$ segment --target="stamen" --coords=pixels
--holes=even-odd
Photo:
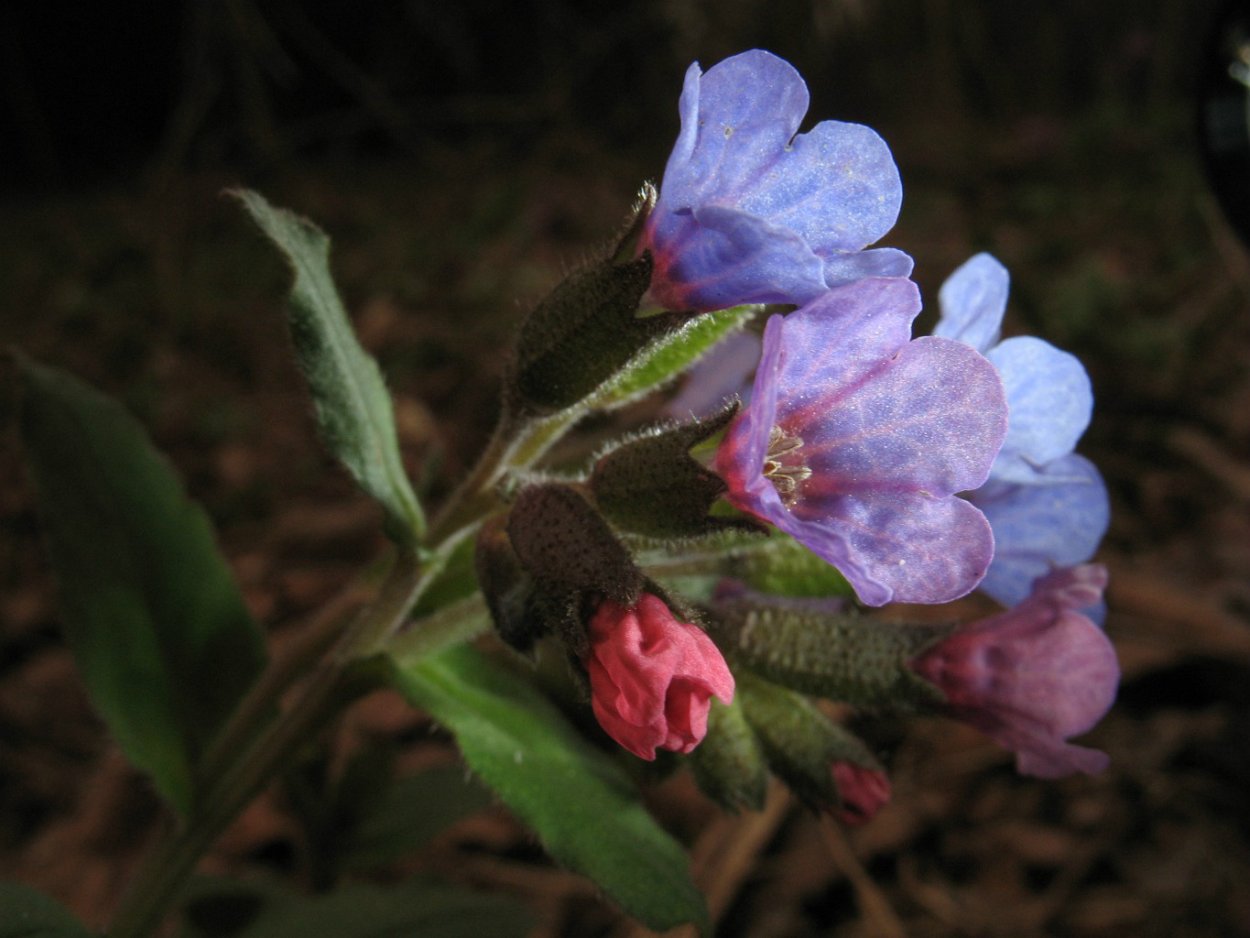
[[[769,444],[763,467],[763,475],[769,479],[787,507],[791,507],[796,499],[799,485],[812,475],[812,470],[800,461],[799,453],[803,446],[803,440],[799,437],[788,433],[779,426],[775,426],[770,429]]]

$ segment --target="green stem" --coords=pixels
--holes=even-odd
[[[503,470],[512,447],[509,439],[511,428],[509,419],[503,418],[499,423],[490,441],[467,478],[456,489],[447,503],[438,514],[428,531],[427,542],[441,547],[464,528],[488,514],[498,500],[492,488]]]
[[[411,662],[453,643],[467,640],[489,629],[489,616],[480,595],[454,603],[421,620],[420,627],[399,635],[409,611],[443,567],[457,543],[500,504],[494,486],[506,468],[524,468],[532,464],[577,418],[568,413],[541,420],[521,420],[505,415],[469,476],[461,483],[428,530],[424,543],[434,548],[420,555],[426,566],[421,570],[416,550],[404,548],[374,600],[346,627],[336,645],[326,654],[338,628],[338,615],[326,615],[299,650],[270,667],[240,704],[207,751],[198,778],[206,786],[187,824],[173,831],[146,859],[131,891],[123,897],[107,933],[108,938],[142,938],[157,929],[205,850],[301,745],[335,715],[353,663],[384,649],[401,661]],[[271,722],[269,715],[279,700],[319,657],[320,661],[292,707]]]
[[[482,595],[476,594],[449,604],[413,623],[411,627],[396,634],[387,642],[386,651],[402,666],[414,663],[451,645],[471,640],[491,629],[491,619]]]
[[[218,777],[274,716],[281,698],[336,642],[345,630],[345,620],[352,606],[359,606],[362,600],[359,582],[343,592],[317,615],[289,653],[274,659],[243,699],[205,751],[197,771],[197,778],[204,782]]]

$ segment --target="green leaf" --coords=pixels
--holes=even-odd
[[[368,494],[378,501],[387,513],[388,533],[400,543],[411,543],[425,531],[424,515],[404,469],[400,455],[391,400],[375,360],[360,346],[333,282],[329,264],[329,239],[318,227],[291,212],[271,206],[260,194],[242,189],[235,193],[258,225],[285,256],[295,275],[289,302],[289,324],[299,362],[312,392],[320,429],[325,442]]]
[[[350,867],[361,868],[379,865],[424,847],[433,837],[452,824],[488,806],[492,797],[489,791],[466,776],[463,768],[458,765],[434,768],[393,782],[376,802],[364,807],[365,812],[346,847],[345,864]]]
[[[171,467],[151,445],[143,429],[120,405],[70,375],[18,359],[23,385],[21,413],[22,434],[58,583],[66,636],[92,699],[130,760],[151,774],[159,790],[184,812],[191,805],[193,766],[210,738],[264,665],[263,637],[248,613],[230,571],[219,554],[207,516],[185,494]]]
[[[592,746],[573,729],[556,707],[527,681],[464,645],[395,669],[396,684],[414,704],[427,711],[453,733],[470,768],[489,784],[520,818],[534,828],[555,860],[589,877],[628,912],[652,928],[661,930],[692,921],[707,932],[706,904],[690,879],[687,858],[681,846],[659,827],[644,808],[632,783],[613,759]]]
[[[0,938],[89,938],[90,933],[72,914],[54,900],[31,888],[18,883],[0,882]]]
[[[346,885],[324,895],[306,897],[269,887],[251,888],[242,884],[225,884],[203,889],[188,910],[190,936],[213,934],[196,922],[235,919],[235,926],[228,933],[238,938],[308,938],[315,935],[337,938],[406,938],[410,936],[437,936],[441,938],[524,938],[534,924],[530,911],[511,899],[475,892],[461,887],[424,880],[413,880],[390,888],[362,883]],[[240,929],[236,921],[241,918],[246,922]]]

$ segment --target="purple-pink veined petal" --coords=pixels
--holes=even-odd
[[[909,343],[911,323],[922,308],[918,288],[909,280],[894,278],[862,279],[830,290],[786,317],[773,317],[765,334],[765,354],[772,345],[780,350],[774,371],[757,370],[755,394],[763,381],[774,382],[781,388],[781,400],[802,399],[811,400],[858,384]]]
[[[917,491],[939,497],[978,487],[986,480],[1005,432],[1003,388],[994,369],[983,356],[962,343],[927,336],[907,343],[897,354],[881,363],[868,379],[845,385],[811,383],[779,401],[777,423],[791,434],[802,439],[804,461],[814,474],[802,487],[802,502],[809,503],[818,498],[877,491]]]
[[[1076,771],[1097,772],[1108,762],[1101,753],[1066,743],[1067,739],[1090,730],[1105,714],[1113,702],[1120,677],[1114,647],[1100,629],[1076,608],[1099,600],[1107,579],[1105,568],[1094,564],[1058,571],[1038,580],[1027,598],[1009,610],[962,626],[910,662],[911,669],[943,691],[952,714],[1016,753],[1019,771],[1052,779]]]
[[[1034,337],[1024,336],[1004,340],[985,354],[998,370],[1006,391],[1009,412],[1007,437],[993,474],[996,478],[1011,479],[1070,453],[1089,424],[1093,405],[1092,387],[1085,369],[1076,357]]]
[[[990,254],[980,253],[972,257],[951,274],[939,290],[940,319],[934,330],[934,335],[963,342],[985,353],[998,342],[1007,303],[1010,277],[1006,268]]]
[[[768,518],[835,567],[848,579],[862,602],[875,607],[891,602],[940,603],[959,598],[974,589],[983,577],[993,555],[993,536],[984,515],[966,502],[956,497],[936,498],[913,492],[877,492],[823,499],[811,504],[803,501]]]
[[[968,593],[983,576],[994,548],[989,526],[983,515],[952,495],[984,481],[1006,430],[1006,410],[1001,383],[993,366],[969,346],[936,337],[908,341],[910,323],[919,308],[918,291],[908,280],[862,280],[831,291],[787,317],[774,316],[767,325],[751,404],[729,427],[714,464],[728,485],[730,502],[791,534],[846,575],[863,602],[876,605],[891,601],[940,602]],[[774,426],[797,448],[791,456],[812,472],[783,500],[763,467]]]

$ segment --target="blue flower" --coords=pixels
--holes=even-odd
[[[989,254],[981,253],[968,260],[947,279],[939,294],[941,316],[934,335],[959,340],[982,352],[998,370],[1005,388],[1009,413],[1007,435],[985,485],[967,495],[990,520],[996,542],[994,560],[980,588],[1006,606],[1013,606],[1028,597],[1033,581],[1057,568],[1079,564],[1093,556],[1109,522],[1109,506],[1105,484],[1094,465],[1072,452],[1091,419],[1093,400],[1089,378],[1078,359],[1035,337],[1016,337],[999,341],[1009,288],[1009,276],[1005,267]]]
[[[862,125],[828,121],[795,135],[810,102],[806,85],[793,66],[769,53],[755,49],[725,60],[703,74],[696,62],[687,71],[679,104],[681,130],[665,171],[657,202],[645,224],[638,249],[652,252],[654,270],[649,298],[653,305],[674,310],[712,310],[745,303],[804,304],[833,286],[867,276],[908,276],[913,261],[895,249],[861,250],[883,236],[895,223],[901,202],[901,183],[888,147],[874,131]]]

